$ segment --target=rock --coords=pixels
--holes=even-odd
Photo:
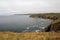
[[[60,20],[56,20],[54,21],[47,27],[45,29],[46,32],[51,32],[52,31],[56,32],[60,32]]]

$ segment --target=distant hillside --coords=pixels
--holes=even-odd
[[[34,17],[41,18],[50,19],[57,20],[55,19],[60,19],[60,13],[46,13],[42,14],[34,14],[29,17],[33,17],[36,18]]]

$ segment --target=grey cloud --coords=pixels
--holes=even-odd
[[[11,12],[15,12],[28,13],[33,13],[37,12],[35,13],[44,12],[60,12],[60,0],[0,0],[0,14],[3,13],[4,15],[4,12],[12,14]],[[2,13],[2,11],[3,11],[3,12]]]

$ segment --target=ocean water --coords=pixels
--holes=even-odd
[[[39,18],[34,18],[28,17],[31,15],[12,15],[10,16],[0,16],[0,31],[4,31],[17,32],[36,32],[41,30],[45,28],[43,27],[49,26],[47,25],[51,24],[52,20]]]

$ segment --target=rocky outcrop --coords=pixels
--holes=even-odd
[[[55,21],[50,24],[50,25],[45,28],[45,31],[47,32],[51,31],[50,32],[52,31],[56,32],[60,32],[60,20],[55,20]]]

